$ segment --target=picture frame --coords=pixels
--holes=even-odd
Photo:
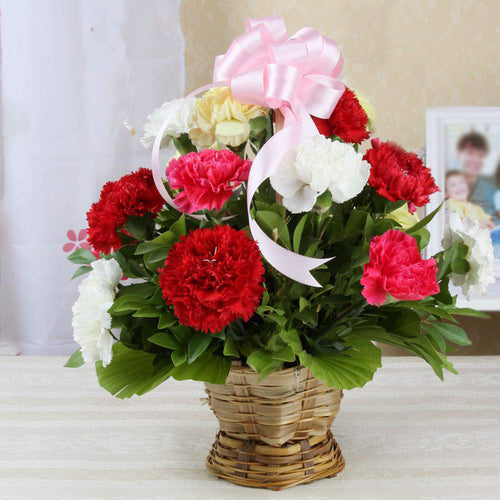
[[[470,307],[485,311],[500,311],[500,244],[497,240],[500,233],[500,208],[494,204],[500,197],[500,107],[442,107],[426,109],[426,163],[432,172],[440,191],[431,196],[431,200],[426,209],[426,213],[430,213],[444,201],[445,205],[434,218],[428,227],[431,235],[428,247],[429,256],[442,250],[441,241],[443,237],[447,221],[447,214],[451,210],[457,210],[464,216],[475,218],[490,231],[495,252],[494,271],[496,282],[488,286],[486,295],[465,298],[459,289],[454,289],[458,294],[457,304],[461,307]],[[493,193],[493,200],[490,204],[491,193]]]

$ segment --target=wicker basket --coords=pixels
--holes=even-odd
[[[259,375],[249,368],[233,365],[225,385],[205,384],[209,404],[219,421],[220,430],[207,458],[207,467],[216,475],[240,485],[278,490],[322,478],[335,476],[344,469],[344,461],[337,443],[329,430],[339,409],[342,395],[341,391],[327,386],[313,376],[308,368],[292,368],[274,372],[258,383]]]

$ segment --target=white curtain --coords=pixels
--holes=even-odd
[[[184,83],[184,48],[179,19],[179,0],[1,0],[1,114],[3,167],[1,197],[1,254],[0,285],[1,289],[0,354],[66,354],[75,349],[71,328],[71,306],[75,299],[79,280],[69,281],[76,267],[65,259],[70,249],[81,245],[86,225],[85,214],[92,202],[96,201],[102,185],[142,166],[149,166],[149,154],[139,143],[140,129],[150,111],[165,101],[182,95]],[[134,135],[121,124],[126,118],[138,132]]]

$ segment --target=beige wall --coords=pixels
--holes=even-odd
[[[377,110],[377,135],[382,138],[395,140],[409,149],[419,149],[425,146],[425,108],[435,106],[500,105],[500,4],[499,0],[183,0],[181,13],[186,42],[186,90],[190,91],[210,82],[214,56],[225,52],[231,40],[243,31],[245,18],[281,14],[284,18],[290,34],[304,26],[314,27],[338,42],[345,59],[344,74],[346,83],[366,95]],[[500,312],[489,320],[467,319],[463,325],[473,338],[473,345],[466,350],[475,354],[500,352]]]
[[[284,18],[290,34],[304,26],[314,27],[338,42],[345,58],[344,81],[367,96],[377,110],[377,134],[382,138],[396,140],[411,150],[424,147],[425,131],[425,109],[432,106],[463,105],[500,105],[500,52],[499,0],[248,0],[182,0],[182,19],[186,40],[186,91],[210,82],[213,60],[216,55],[225,52],[231,40],[243,31],[245,18],[281,14]]]

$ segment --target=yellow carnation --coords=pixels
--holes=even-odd
[[[403,229],[407,229],[418,223],[420,219],[415,213],[411,214],[408,210],[407,203],[399,208],[390,213],[385,216],[385,218],[394,220],[400,224]]]
[[[248,139],[250,132],[249,120],[267,114],[268,109],[256,105],[244,104],[236,101],[228,87],[215,87],[206,92],[202,97],[196,100],[195,109],[195,119],[197,127],[190,131],[190,137],[198,147],[209,147],[216,142],[233,147],[239,146]]]

